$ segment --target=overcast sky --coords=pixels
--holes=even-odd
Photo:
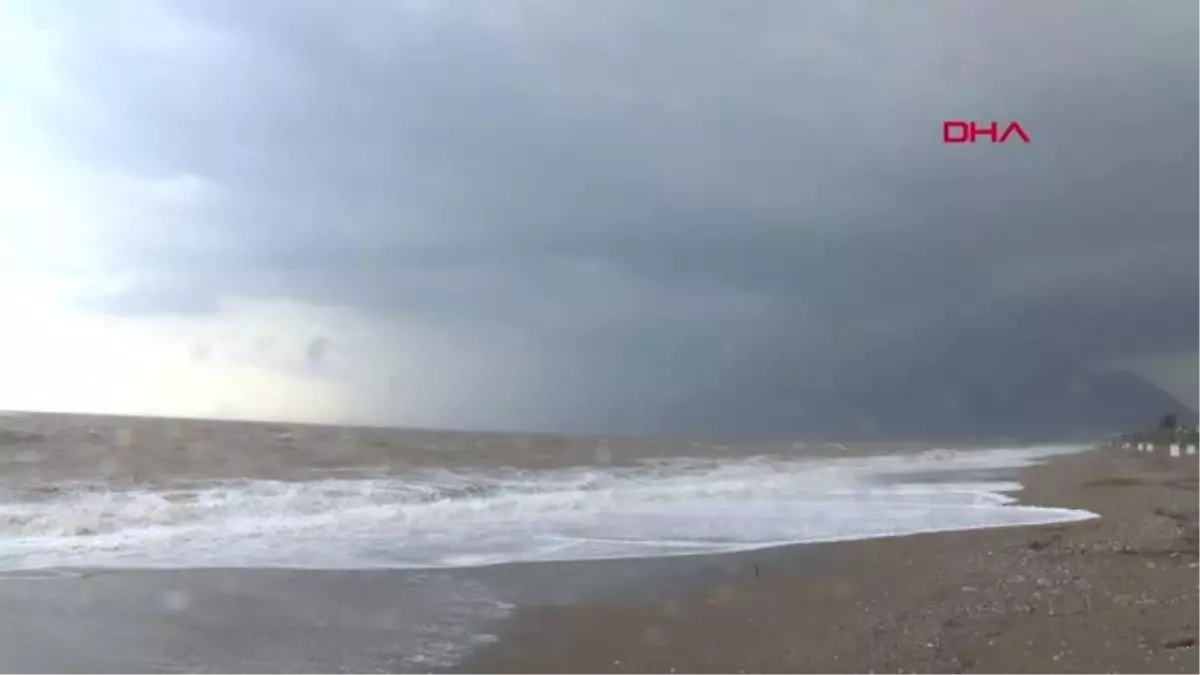
[[[615,0],[255,0],[5,1],[0,4],[0,256],[0,407],[343,421],[461,427],[687,433],[689,421],[756,407],[785,389],[798,406],[887,406],[876,384],[890,381],[898,400],[933,383],[962,394],[1015,371],[1069,373],[1130,366],[1195,406],[1198,344],[1197,2],[983,2]],[[1032,143],[944,145],[940,125],[944,119],[1018,121]]]

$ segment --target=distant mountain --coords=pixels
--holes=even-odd
[[[933,417],[930,410],[917,408],[910,420],[918,421],[932,431],[961,435],[1007,436],[1032,440],[1049,439],[1089,439],[1108,434],[1154,425],[1164,412],[1176,412],[1182,422],[1193,423],[1197,415],[1174,397],[1143,379],[1128,372],[1117,371],[1092,374],[1051,374],[1046,377],[997,383],[995,387],[967,396],[955,410],[944,416]]]
[[[726,437],[812,437],[863,440],[951,440],[1011,438],[1021,440],[1086,440],[1154,425],[1163,413],[1176,412],[1181,423],[1196,424],[1197,414],[1168,393],[1129,372],[1084,373],[1015,368],[1005,373],[973,374],[885,373],[856,385],[832,391],[806,384],[732,388],[689,399],[665,418],[669,433]]]

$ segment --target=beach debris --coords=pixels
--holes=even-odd
[[[1028,547],[1032,550],[1037,551],[1041,550],[1051,545],[1061,541],[1061,535],[1056,534],[1045,540],[1035,540],[1029,543]]]
[[[1163,647],[1167,649],[1177,649],[1195,647],[1197,643],[1196,637],[1185,637],[1176,639],[1168,640],[1163,643]]]

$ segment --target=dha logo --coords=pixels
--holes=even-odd
[[[956,144],[965,143],[975,143],[980,136],[988,137],[993,144],[1002,144],[1008,141],[1012,135],[1018,136],[1023,143],[1029,144],[1031,139],[1018,122],[1010,122],[1001,134],[999,130],[999,124],[994,121],[984,126],[972,121],[965,121],[954,120],[943,122],[943,142]]]

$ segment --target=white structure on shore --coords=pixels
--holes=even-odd
[[[1166,450],[1170,457],[1193,456],[1198,454],[1198,446],[1194,443],[1187,443],[1173,442],[1159,446],[1159,449]],[[1125,441],[1113,446],[1126,450],[1130,450],[1135,449],[1139,452],[1145,452],[1154,453],[1156,450],[1156,444],[1152,442],[1137,442]]]

